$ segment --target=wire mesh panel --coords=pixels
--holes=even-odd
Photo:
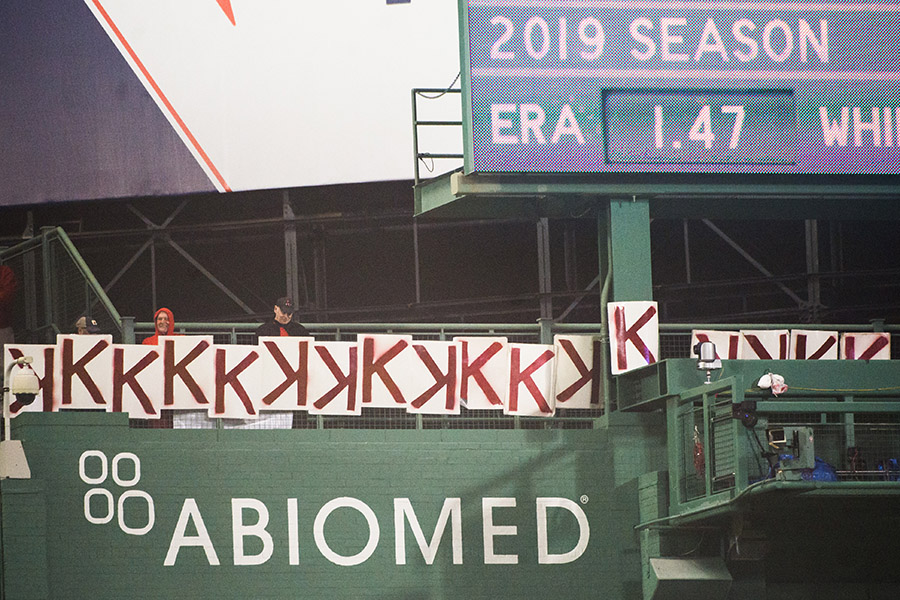
[[[677,443],[676,451],[679,503],[685,503],[736,488],[737,483],[737,473],[740,456],[736,438],[735,421],[732,415],[732,401],[730,393],[719,399],[713,391],[685,401],[676,408],[675,433],[677,440],[670,438],[670,444]]]
[[[879,423],[859,423],[854,426],[854,445],[847,448],[842,464],[842,471],[839,475],[845,478],[858,479],[900,481],[900,423],[895,422],[898,415],[891,415],[893,422]]]
[[[812,430],[815,459],[835,469],[838,481],[900,481],[900,415],[893,413],[840,414],[832,413],[793,413],[788,415],[779,415],[779,419],[769,419],[769,426],[776,424],[780,427],[808,427]],[[784,452],[792,452],[788,447]]]
[[[685,332],[661,332],[659,340],[659,349],[660,359],[679,358],[687,358],[691,356],[690,341],[691,343],[691,331]]]
[[[711,409],[711,452],[712,492],[714,493],[735,487],[735,479],[737,463],[737,451],[734,430],[735,421],[732,416],[732,405],[731,398],[714,403]]]
[[[1,263],[12,268],[18,281],[14,305],[16,341],[20,343],[53,343],[58,333],[76,333],[75,323],[81,315],[96,321],[98,332],[112,335],[114,342],[122,342],[120,319],[104,291],[83,262],[71,242],[60,230],[45,230],[41,236],[4,252]]]
[[[706,496],[708,492],[706,480],[706,461],[704,440],[706,433],[706,426],[702,400],[682,405],[679,409],[678,422],[680,457],[680,496],[683,503]]]
[[[522,429],[594,429],[597,425],[597,419],[604,414],[602,410],[566,410],[551,418],[506,416],[502,411],[488,411],[461,409],[459,415],[418,415],[406,412],[401,409],[375,408],[364,408],[361,416],[312,415],[305,411],[294,411],[289,428],[265,418],[265,412],[257,422],[248,419],[241,425],[242,429],[437,429],[456,430],[460,429],[483,430]],[[173,428],[173,411],[164,411],[160,419],[130,419],[130,428]],[[175,420],[180,422],[179,428],[216,428],[220,420],[207,418],[204,413],[197,413],[190,423],[183,418]],[[222,419],[222,428],[228,428],[233,426],[229,419]]]

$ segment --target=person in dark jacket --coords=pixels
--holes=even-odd
[[[292,320],[295,305],[290,297],[282,297],[275,301],[273,310],[274,314],[273,318],[261,325],[256,331],[257,337],[306,336],[311,336],[310,332],[302,325]],[[290,429],[295,419],[295,413],[291,411],[261,411],[258,419],[224,419],[223,428],[270,429]]]
[[[264,323],[257,329],[256,333],[258,337],[285,336],[310,336],[309,331],[302,325],[292,320],[294,309],[294,305],[291,298],[287,297],[282,297],[275,302],[274,309],[274,318]]]

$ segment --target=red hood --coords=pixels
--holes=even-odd
[[[154,314],[154,321],[155,335],[160,335],[159,331],[156,327],[156,319],[160,313],[164,313],[168,315],[169,321],[169,327],[166,335],[173,335],[175,330],[175,323],[173,314],[171,310],[163,307],[157,310]]]

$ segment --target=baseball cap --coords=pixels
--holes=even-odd
[[[283,313],[288,314],[293,314],[295,308],[292,299],[288,297],[282,297],[277,300],[275,304]]]
[[[80,328],[85,328],[89,334],[96,334],[100,333],[100,329],[98,324],[96,320],[92,318],[85,316],[80,316],[75,323],[76,330]]]

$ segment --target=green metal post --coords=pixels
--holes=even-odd
[[[44,329],[44,336],[46,344],[55,342],[55,333],[51,325],[55,323],[54,315],[55,309],[53,298],[53,288],[54,282],[52,276],[54,272],[54,264],[52,258],[52,249],[50,241],[50,236],[55,232],[55,228],[45,227],[41,230],[42,249],[41,250],[42,262],[43,298],[43,321],[41,325]]]
[[[608,341],[609,335],[607,308],[610,291],[612,275],[609,227],[608,211],[597,209],[598,263],[600,280],[602,281],[600,293],[601,347],[601,367],[603,371],[603,377],[604,385],[602,401],[604,409],[607,414],[612,411],[612,394],[613,384],[609,366],[610,362]]]
[[[66,251],[69,257],[78,268],[79,272],[85,279],[86,297],[92,295],[96,298],[89,301],[89,305],[85,307],[86,315],[90,313],[95,302],[99,302],[117,327],[121,327],[122,318],[85,261],[76,248],[74,244],[62,228],[55,228],[54,233],[58,238],[64,251]]]
[[[711,432],[712,422],[710,406],[715,397],[710,394],[705,392],[702,396],[702,417],[703,421],[702,440],[704,450],[705,498],[708,498],[713,495],[713,473],[712,456],[714,452],[713,439]]]
[[[680,468],[683,448],[678,429],[678,423],[680,399],[676,396],[668,399],[666,405],[668,474],[670,506],[669,513],[673,513],[671,507],[679,507],[683,500],[681,492],[681,483],[683,476]]]
[[[610,201],[609,222],[609,233],[611,245],[612,291],[612,299],[616,301],[652,301],[651,258],[650,254],[649,203],[646,199],[633,199],[631,200],[614,200]]]
[[[553,320],[550,318],[540,318],[538,321],[540,328],[540,344],[553,344],[553,328],[552,330]]]
[[[135,344],[135,317],[121,317],[122,331],[122,343],[127,344]]]
[[[844,438],[845,442],[843,450],[844,450],[845,454],[848,448],[855,448],[857,445],[855,437],[855,412],[849,412],[849,411],[843,414]],[[854,399],[852,395],[841,396],[841,401],[845,403],[853,403]]]

